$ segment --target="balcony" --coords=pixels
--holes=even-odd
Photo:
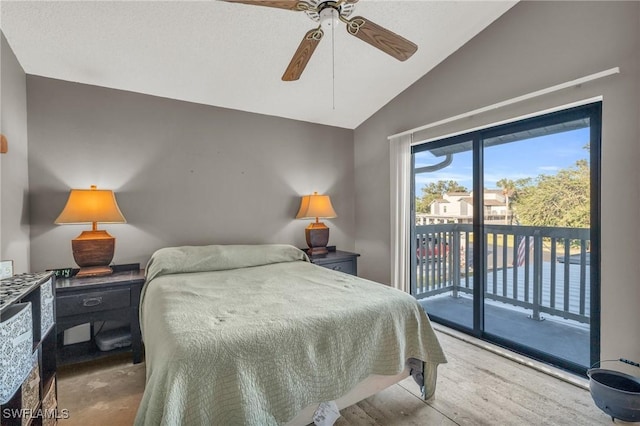
[[[485,328],[486,332],[586,367],[590,366],[590,294],[589,229],[520,226],[485,224],[485,287],[484,292]],[[416,226],[416,259],[412,281],[412,293],[431,317],[455,323],[471,329],[473,325],[473,294],[474,282],[472,225],[461,223]]]

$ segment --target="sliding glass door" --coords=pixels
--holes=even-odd
[[[577,372],[583,372],[599,358],[599,200],[600,102],[414,146],[413,150],[415,199],[413,208],[415,256],[413,263],[412,290],[433,320]]]
[[[453,323],[469,329],[473,329],[473,204],[473,163],[472,140],[462,138],[457,141],[444,141],[430,145],[428,150],[415,151],[413,156],[415,199],[414,211],[415,225],[414,232],[415,254],[412,280],[414,295],[423,300],[428,312],[447,322]]]

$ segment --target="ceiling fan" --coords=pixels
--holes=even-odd
[[[293,81],[299,79],[309,60],[323,36],[322,22],[337,16],[339,20],[346,24],[346,29],[348,33],[401,61],[405,61],[417,51],[417,45],[393,32],[376,24],[365,18],[358,16],[349,19],[357,0],[240,0],[222,0],[227,2],[263,6],[304,12],[313,20],[321,24],[317,27],[307,32],[299,45],[282,77],[282,81]]]

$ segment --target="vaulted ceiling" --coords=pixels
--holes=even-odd
[[[353,16],[361,16],[400,35],[418,45],[418,51],[403,63],[349,34],[343,22],[325,22],[325,34],[298,81],[284,82],[281,77],[306,32],[319,25],[303,12],[220,1],[4,1],[0,3],[0,27],[26,73],[41,76],[228,108],[353,129],[445,59],[514,5],[516,1],[393,1],[361,0],[354,5]]]

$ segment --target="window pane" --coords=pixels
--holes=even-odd
[[[456,144],[424,151],[414,154],[415,211],[416,262],[415,267],[416,296],[429,314],[467,328],[473,328],[473,250],[472,245],[473,199],[471,190],[473,182],[473,161],[470,141],[463,141]]]
[[[589,266],[586,262],[589,244],[590,202],[589,128],[587,118],[569,122],[530,129],[489,138],[484,141],[484,218],[487,253],[487,267],[485,273],[485,331],[541,352],[588,367],[590,359],[589,301]]]

